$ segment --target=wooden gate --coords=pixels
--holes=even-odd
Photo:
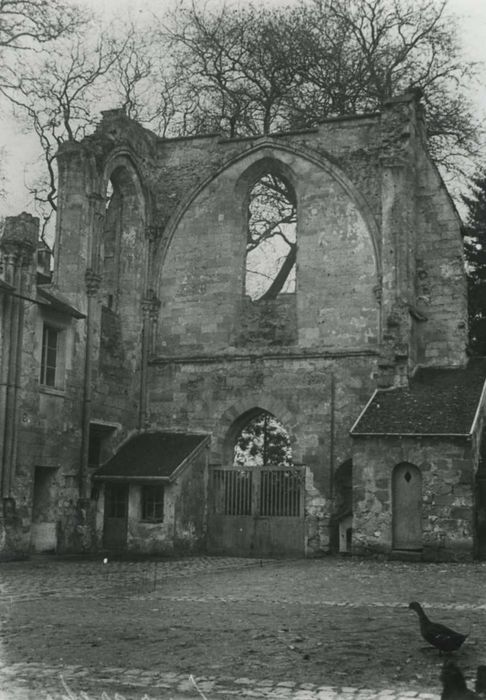
[[[305,467],[287,467],[267,466],[263,467],[242,467],[214,468],[210,470],[208,526],[208,552],[214,554],[224,554],[232,556],[303,556],[305,552],[304,539],[304,519]]]

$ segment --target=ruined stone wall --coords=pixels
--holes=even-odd
[[[39,221],[25,213],[17,217],[10,217],[1,243],[4,256],[13,242],[17,246],[29,238],[31,244],[25,250],[18,270],[17,281],[19,297],[9,297],[4,306],[3,329],[3,345],[8,342],[9,352],[2,359],[2,373],[6,372],[7,402],[0,401],[3,410],[8,409],[9,419],[1,421],[3,436],[7,435],[10,450],[2,450],[2,490],[3,504],[11,500],[13,506],[8,508],[9,516],[1,522],[5,527],[0,534],[0,550],[7,552],[27,552],[32,547],[54,549],[63,518],[73,515],[78,496],[80,401],[82,382],[73,367],[73,347],[78,321],[70,314],[37,302],[36,280],[38,235]],[[55,387],[41,386],[40,378],[43,326],[45,322],[59,330],[58,369]],[[21,323],[17,331],[11,326],[13,302]],[[66,542],[73,535],[65,532]],[[17,345],[12,345],[17,334]]]
[[[392,473],[395,466],[404,462],[414,465],[420,470],[422,477],[422,520],[423,552],[422,557],[426,560],[469,559],[473,557],[474,517],[474,469],[470,441],[461,438],[418,437],[355,438],[353,461],[353,553],[362,555],[369,554],[391,554],[393,545]]]
[[[416,95],[409,95],[385,105],[381,114],[325,121],[314,130],[256,138],[222,139],[216,136],[165,140],[158,138],[116,110],[105,113],[95,133],[80,143],[63,144],[59,154],[59,188],[54,285],[87,319],[65,319],[65,384],[61,392],[39,391],[38,378],[42,313],[30,306],[26,314],[19,412],[17,491],[24,504],[17,530],[27,543],[32,494],[32,473],[36,466],[53,469],[54,516],[60,524],[62,548],[84,546],[90,516],[79,502],[79,475],[85,471],[89,420],[118,425],[114,446],[136,427],[201,430],[212,433],[212,461],[223,464],[229,459],[225,441],[234,421],[253,408],[270,411],[290,433],[295,460],[308,467],[306,504],[311,551],[324,551],[328,544],[327,522],[332,511],[333,473],[352,454],[348,432],[380,377],[389,385],[404,382],[415,364],[453,365],[462,363],[466,336],[464,321],[465,288],[460,259],[457,215],[425,151]],[[243,294],[248,190],[267,171],[285,179],[295,191],[297,202],[297,292],[256,304]],[[111,206],[106,198],[110,179],[114,188]]]
[[[174,186],[170,193],[159,189],[162,201],[172,194],[174,206],[154,267],[155,291],[161,302],[158,330],[150,379],[149,421],[151,426],[206,431],[213,434],[212,463],[227,464],[233,457],[222,449],[232,422],[251,409],[269,410],[290,433],[295,461],[309,467],[306,485],[306,537],[308,554],[323,553],[329,546],[328,520],[332,507],[329,484],[333,468],[350,455],[348,429],[371,391],[380,331],[379,286],[379,231],[375,216],[379,211],[379,191],[375,190],[371,208],[344,168],[370,191],[378,181],[376,170],[378,143],[375,117],[342,124],[330,122],[322,130],[267,139],[220,141],[214,138],[162,143],[163,158],[158,188]],[[297,292],[262,303],[251,302],[244,294],[244,263],[246,239],[246,206],[249,187],[267,169],[286,178],[297,194]],[[338,168],[327,148],[343,156]],[[196,187],[196,172],[205,185]],[[335,395],[330,388],[334,376]]]
[[[447,191],[434,165],[420,152],[418,174],[419,180],[416,261],[417,268],[416,283],[416,293],[417,303],[427,320],[419,324],[417,363],[430,366],[463,365],[465,361],[465,348],[467,328],[467,293],[460,220]]]
[[[156,291],[162,303],[159,325],[158,349],[165,354],[221,350],[241,343],[240,319],[244,313],[244,263],[246,239],[245,197],[251,182],[251,171],[265,163],[270,167],[281,168],[283,164],[297,195],[298,278],[297,283],[297,343],[300,347],[341,348],[351,344],[363,347],[377,344],[379,308],[374,292],[378,280],[377,263],[373,242],[373,237],[354,197],[352,186],[345,186],[322,167],[276,145],[272,148],[258,148],[226,169],[198,194],[185,210],[175,230],[162,267],[158,269],[159,281]]]
[[[290,435],[295,463],[308,466],[306,505],[308,552],[317,554],[327,550],[329,542],[328,520],[332,509],[329,484],[332,469],[349,457],[351,446],[347,428],[352,424],[358,407],[364,405],[372,389],[373,382],[370,376],[370,364],[373,358],[369,355],[338,358],[302,355],[273,357],[263,353],[259,356],[238,356],[222,360],[207,357],[191,361],[158,362],[152,369],[149,419],[152,426],[162,426],[166,429],[195,430],[212,434],[211,464],[229,465],[233,457],[231,447],[224,444],[234,422],[246,412],[255,408],[269,411],[281,422]],[[334,393],[331,385],[334,380]]]

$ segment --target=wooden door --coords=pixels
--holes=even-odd
[[[105,485],[104,516],[103,545],[105,549],[118,550],[122,550],[126,548],[127,544],[128,505],[128,485],[111,483],[107,482]]]
[[[420,470],[412,464],[404,463],[396,466],[393,472],[392,481],[392,505],[393,549],[398,550],[411,550],[416,551],[422,549],[422,479]]]

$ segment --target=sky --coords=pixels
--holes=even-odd
[[[6,197],[0,200],[0,216],[16,215],[24,210],[33,212],[31,199],[24,182],[40,153],[37,139],[34,135],[24,134],[14,120],[3,114],[0,135],[0,148],[4,148],[2,156],[2,169],[7,175],[5,183]],[[474,104],[486,124],[486,0],[448,0],[448,10],[456,15],[461,34],[464,38],[464,48],[467,57],[482,64],[479,73],[479,80],[471,95]],[[158,9],[162,6],[166,7],[175,0],[72,0],[73,3],[84,5],[101,13],[103,19],[107,22],[114,17],[142,16]],[[282,0],[261,0],[268,4],[278,4]],[[210,0],[216,4],[222,0]],[[236,4],[239,0],[228,0]]]

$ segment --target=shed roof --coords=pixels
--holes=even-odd
[[[9,292],[14,290],[15,288],[10,284],[0,279],[0,292],[4,291],[8,291]]]
[[[50,285],[46,284],[47,285],[38,285],[37,290],[39,301],[42,305],[47,306],[57,311],[68,314],[76,318],[85,318],[85,314],[84,314],[70,304],[69,300],[63,296],[60,292],[56,290]]]
[[[486,360],[478,358],[469,362],[466,368],[444,369],[420,368],[411,380],[409,387],[383,390],[377,390],[351,430],[351,435],[433,435],[466,436],[471,434],[475,417],[479,406],[486,376]]]
[[[94,472],[93,477],[98,480],[123,480],[128,481],[149,480],[172,481],[178,473],[209,439],[209,435],[201,434],[177,433],[157,431],[141,433],[132,438],[122,445],[116,454],[111,457],[106,463]]]

